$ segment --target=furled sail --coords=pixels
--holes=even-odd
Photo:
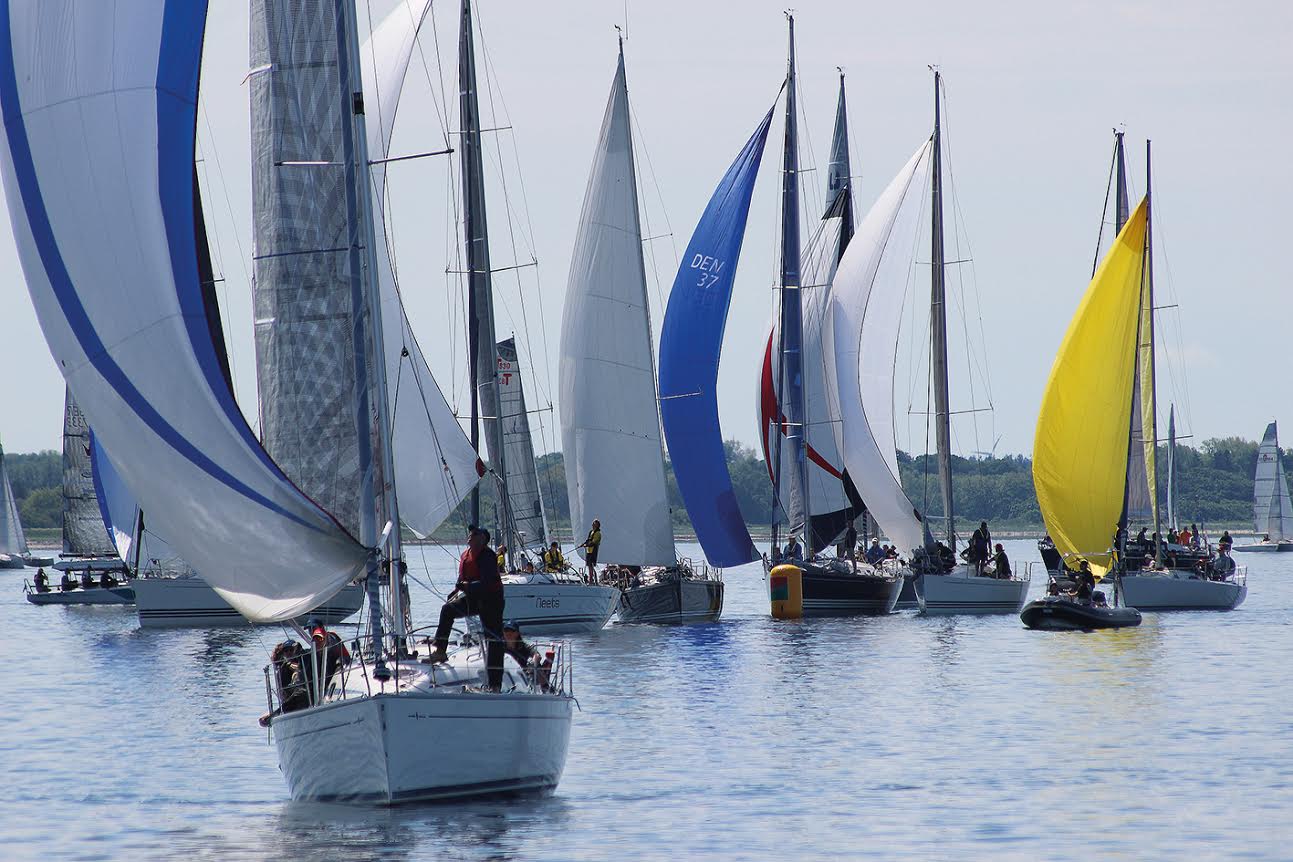
[[[759,559],[738,506],[727,465],[718,412],[716,392],[720,352],[737,264],[746,226],[751,197],[772,116],[771,108],[716,188],[689,242],[669,297],[662,328],[660,351],[659,388],[662,424],[678,486],[699,541],[711,565],[733,566]]]
[[[96,494],[91,451],[92,434],[83,414],[76,404],[69,389],[65,393],[65,404],[62,446],[63,498],[62,529],[62,553],[69,556],[84,557],[115,557],[117,552],[103,520],[99,501]]]
[[[582,530],[596,517],[604,523],[600,560],[633,565],[672,565],[676,560],[666,486],[656,395],[654,361],[624,63],[621,52],[598,140],[573,250],[562,323],[560,349],[560,395],[562,440],[572,528]]]
[[[19,511],[4,461],[4,450],[0,447],[0,554],[23,556],[28,555],[28,547],[20,520]]]
[[[855,511],[845,490],[844,463],[838,447],[827,395],[827,368],[824,343],[831,288],[837,265],[840,239],[845,226],[849,196],[847,190],[841,190],[819,223],[805,250],[804,276],[800,291],[803,297],[802,369],[805,412],[809,526],[804,540],[810,551],[815,552],[835,541],[846,529]],[[779,327],[775,322],[763,355],[758,396],[760,436],[766,463],[772,471],[775,429],[785,427],[785,415],[781,408],[777,384],[780,379],[779,358],[774,346],[778,343]],[[781,473],[788,476],[793,457],[788,446],[781,449]]]
[[[262,439],[266,450],[301,490],[336,518],[354,536],[360,535],[361,510],[368,505],[366,489],[381,487],[377,472],[375,423],[357,415],[357,401],[374,382],[371,328],[362,324],[368,306],[351,239],[348,162],[352,141],[347,60],[337,38],[343,6],[332,0],[251,0],[251,113],[255,331]]]
[[[921,516],[902,489],[897,460],[893,405],[896,352],[919,206],[919,184],[914,181],[922,169],[928,170],[931,143],[926,142],[917,150],[882,193],[858,227],[838,267],[832,287],[826,349],[828,393],[837,439],[847,470],[875,520],[898,548],[909,550],[924,546],[924,529]]]
[[[1167,523],[1170,528],[1175,531],[1177,526],[1175,507],[1175,486],[1176,482],[1175,449],[1176,443],[1174,409],[1172,404],[1169,408],[1169,425],[1168,446],[1166,456],[1166,505]]]
[[[1267,427],[1259,447],[1254,482],[1254,527],[1257,532],[1269,535],[1271,541],[1278,542],[1293,539],[1293,504],[1290,504],[1288,485],[1278,441],[1277,422],[1272,422]]]
[[[75,399],[150,520],[224,598],[253,620],[282,620],[307,612],[363,571],[368,553],[331,516],[299,491],[267,455],[246,424],[220,371],[198,272],[192,176],[199,72],[206,3],[138,0],[126,16],[115,4],[59,4],[30,0],[11,3],[0,17],[0,107],[4,121],[3,178],[17,246],[40,325]]]
[[[501,426],[507,471],[505,480],[514,530],[523,548],[541,551],[546,544],[547,528],[538,481],[537,468],[522,381],[523,374],[514,339],[509,338],[497,344],[497,368]]]
[[[394,258],[384,230],[376,230],[374,251],[381,295],[386,376],[392,413],[392,443],[400,519],[418,535],[428,536],[450,515],[459,502],[469,494],[485,470],[434,379],[404,311],[394,267]],[[430,6],[430,0],[402,0],[375,29],[362,51],[364,87],[372,94],[367,127],[370,158],[387,158],[403,85],[418,31]],[[386,169],[384,165],[373,170],[373,211],[380,215],[385,212]]]
[[[1033,478],[1041,512],[1053,542],[1066,559],[1085,559],[1099,575],[1111,565],[1110,547],[1124,509],[1135,375],[1139,355],[1138,322],[1144,286],[1147,207],[1143,200],[1121,231],[1096,272],[1061,343],[1043,397],[1034,442]]]

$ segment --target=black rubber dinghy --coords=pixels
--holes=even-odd
[[[1025,626],[1031,629],[1058,631],[1088,631],[1098,629],[1132,627],[1140,625],[1142,618],[1140,613],[1136,608],[1114,607],[1080,602],[1067,597],[1047,596],[1028,603],[1019,614]]]

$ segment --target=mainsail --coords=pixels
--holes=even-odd
[[[507,498],[515,539],[519,547],[510,549],[514,552],[522,548],[542,550],[547,544],[547,527],[538,480],[536,462],[522,382],[523,374],[514,339],[510,338],[497,344],[497,368],[500,420],[507,471],[503,485]],[[506,531],[497,541],[504,542],[507,535]]]
[[[65,393],[65,404],[62,449],[62,484],[63,502],[62,525],[62,552],[64,556],[85,557],[116,557],[117,550],[106,528],[96,491],[91,449],[92,435],[83,413],[77,406],[69,389]]]
[[[826,355],[828,366],[827,382],[832,414],[840,419],[834,426],[845,464],[871,515],[898,548],[911,549],[923,546],[924,530],[921,516],[903,490],[897,461],[894,413],[894,397],[896,352],[908,275],[908,253],[915,236],[918,195],[909,194],[922,167],[928,169],[931,142],[923,143],[881,194],[859,226],[837,270],[831,292]]]
[[[1267,427],[1259,448],[1254,481],[1254,527],[1257,532],[1268,535],[1272,543],[1293,539],[1293,505],[1290,501],[1288,484],[1278,440],[1277,423],[1272,421]]]
[[[711,565],[733,567],[759,558],[738,506],[727,465],[718,412],[716,391],[721,344],[754,184],[772,116],[769,110],[717,187],[691,237],[669,297],[661,332],[659,382],[662,424],[678,486],[699,541]]]
[[[1040,509],[1052,540],[1065,558],[1086,559],[1100,575],[1110,567],[1112,536],[1123,518],[1136,366],[1140,358],[1139,325],[1146,270],[1147,203],[1142,200],[1118,236],[1094,276],[1061,343],[1044,394],[1035,435],[1033,476]]]
[[[267,455],[245,422],[220,371],[199,275],[192,178],[198,83],[206,3],[139,0],[125,16],[113,4],[12,2],[0,21],[0,106],[4,124],[3,173],[9,210],[27,285],[47,341],[75,399],[153,524],[224,598],[253,620],[282,620],[306,613],[364,570],[369,551],[293,484]]]
[[[3,448],[0,446],[0,554],[26,557],[29,551],[21,523],[18,508],[4,460]]]
[[[599,517],[605,525],[599,560],[634,565],[672,565],[676,560],[665,478],[656,393],[653,351],[624,60],[621,50],[593,160],[574,246],[562,322],[560,354],[560,395],[562,440],[572,525],[578,531]]]
[[[378,464],[372,421],[356,417],[356,394],[372,385],[374,349],[362,320],[368,306],[355,264],[347,195],[353,193],[346,168],[352,143],[348,100],[339,96],[349,84],[348,58],[337,37],[342,6],[331,0],[252,0],[250,77],[255,280],[254,305],[262,441],[267,451],[304,493],[329,512],[353,535],[359,536],[361,511],[379,478],[368,473]]]

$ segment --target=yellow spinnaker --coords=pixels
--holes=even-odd
[[[1143,200],[1133,212],[1092,279],[1058,351],[1042,401],[1034,443],[1033,479],[1041,512],[1056,548],[1071,561],[1072,555],[1090,562],[1096,575],[1101,577],[1111,564],[1110,548],[1123,506],[1129,449],[1134,372],[1138,358],[1138,322],[1142,297],[1147,208]]]

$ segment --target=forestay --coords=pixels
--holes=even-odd
[[[663,428],[678,486],[701,545],[711,565],[733,567],[759,558],[738,506],[727,465],[716,399],[719,359],[736,268],[745,231],[751,196],[771,120],[771,108],[720,182],[693,233],[672,288],[663,323],[660,350],[659,389]]]
[[[1138,359],[1138,319],[1143,288],[1147,209],[1145,201],[1140,202],[1095,273],[1059,348],[1042,400],[1034,442],[1033,478],[1040,509],[1052,541],[1067,560],[1087,560],[1099,576],[1110,567],[1114,529],[1121,522],[1125,501],[1135,369]]]
[[[898,548],[908,550],[923,546],[924,532],[921,516],[903,491],[897,464],[893,405],[896,350],[919,208],[917,175],[928,169],[929,141],[919,148],[881,194],[859,226],[837,270],[830,297],[830,325],[826,328],[829,408],[839,421],[833,425],[846,468],[874,519]]]
[[[18,508],[5,464],[3,449],[0,447],[0,554],[23,556],[28,555],[28,548],[20,519]]]
[[[579,531],[597,517],[604,522],[599,560],[634,565],[672,565],[676,560],[666,488],[656,395],[653,353],[624,62],[621,52],[598,139],[573,250],[562,323],[560,350],[560,395],[562,440],[572,525]]]
[[[206,4],[199,0],[61,4],[32,0],[10,3],[0,16],[0,97],[4,126],[4,184],[20,259],[42,330],[76,400],[149,518],[221,595],[252,620],[280,620],[306,613],[363,571],[367,553],[331,516],[299,491],[265,453],[241,415],[219,369],[198,274],[192,179],[198,82]]]
[[[423,538],[433,532],[473,488],[485,470],[432,375],[406,315],[400,296],[393,255],[384,229],[376,230],[374,253],[381,295],[386,376],[392,413],[392,444],[400,519]],[[365,91],[376,95],[369,100],[368,144],[371,159],[387,159],[402,88],[418,32],[430,6],[430,0],[402,0],[374,30],[362,51]],[[372,172],[373,210],[385,224],[386,165],[376,166]]]
[[[91,452],[92,434],[83,414],[68,389],[65,393],[65,403],[62,448],[62,491],[63,501],[62,524],[62,554],[80,557],[112,557],[118,554],[105,525],[96,492]]]

